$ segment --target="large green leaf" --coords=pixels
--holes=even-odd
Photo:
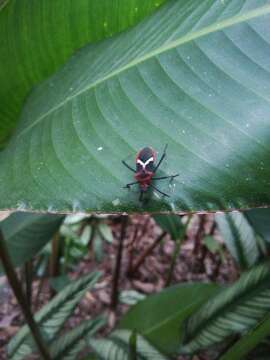
[[[5,0],[2,5],[6,5],[0,13],[0,100],[0,144],[13,129],[24,99],[32,86],[54,72],[74,51],[87,43],[108,37],[136,23],[160,5],[165,0],[150,0],[146,1],[134,0],[90,0],[59,0],[55,1],[41,0],[10,0],[7,4]]]
[[[164,290],[157,294],[150,296],[133,307],[129,311],[120,321],[119,327],[131,330],[135,329],[155,346],[161,350],[168,354],[173,354],[178,351],[181,338],[183,334],[183,322],[204,302],[210,297],[217,292],[219,288],[213,284],[183,284],[171,287]]]
[[[224,240],[227,247],[241,269],[245,269],[252,266],[258,261],[259,255],[259,248],[255,232],[243,214],[239,212],[234,212],[226,214],[216,214],[215,218]]]
[[[52,237],[59,228],[64,217],[60,215],[40,214],[34,214],[22,212],[16,212],[0,223],[0,227],[3,233],[10,256],[15,267],[21,265],[39,252]],[[0,264],[0,272],[3,270]]]
[[[16,208],[21,205],[39,210],[133,211],[162,210],[195,211],[254,207],[270,204],[270,135],[269,119],[270,113],[269,91],[270,87],[270,5],[269,0],[195,0],[185,1],[171,0],[150,17],[132,29],[115,37],[84,48],[79,52],[57,73],[37,88],[28,99],[15,135],[4,152],[0,153],[0,208]],[[163,172],[180,174],[170,185],[168,180],[161,180],[159,187],[170,194],[170,199],[152,196],[152,200],[142,206],[135,190],[122,189],[125,183],[132,181],[133,174],[121,164],[121,159],[148,144],[161,151],[165,143],[169,143],[167,160],[161,166]]]
[[[182,352],[191,353],[195,352],[203,348],[207,348],[237,334],[244,334],[256,326],[269,313],[270,307],[270,261],[253,268],[242,275],[240,279],[234,284],[222,291],[206,303],[188,319],[184,343],[185,344],[181,349]]]

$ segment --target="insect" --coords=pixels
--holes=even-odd
[[[162,155],[156,166],[155,164],[156,158],[156,152],[150,147],[145,147],[138,152],[135,159],[136,163],[136,170],[134,169],[123,160],[122,159],[122,163],[130,170],[134,173],[134,177],[137,181],[128,184],[123,188],[129,188],[133,185],[138,184],[140,188],[140,195],[139,200],[142,201],[143,197],[143,193],[145,193],[149,187],[154,189],[161,194],[169,198],[169,195],[156,188],[152,183],[153,180],[161,180],[169,178],[172,179],[180,175],[179,174],[159,177],[154,177],[155,174],[165,157],[168,144],[166,144]]]

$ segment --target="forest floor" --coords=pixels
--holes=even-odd
[[[194,215],[189,225],[184,241],[182,242],[180,254],[177,259],[172,278],[171,285],[189,282],[216,282],[221,284],[234,282],[238,277],[238,271],[230,255],[225,248],[219,233],[215,226],[213,215]],[[158,292],[166,286],[167,277],[175,245],[168,234],[154,249],[146,258],[135,273],[127,275],[131,261],[135,261],[157,238],[160,234],[161,230],[149,215],[134,215],[129,217],[129,221],[124,246],[119,283],[119,292],[126,290],[135,290],[140,293],[147,295]],[[121,225],[118,218],[112,218],[108,220],[114,236],[114,240],[112,244],[103,241],[103,257],[100,263],[94,260],[94,254],[90,249],[88,254],[69,273],[70,278],[75,278],[94,270],[102,271],[102,277],[93,291],[89,291],[80,303],[74,314],[67,323],[66,328],[72,328],[83,320],[102,314],[107,315],[107,327],[102,330],[102,335],[107,333],[114,328],[117,322],[130,306],[119,302],[115,312],[111,310],[112,277],[120,235]],[[3,275],[0,279],[0,297],[1,301],[0,312],[0,360],[7,359],[6,346],[9,341],[23,324],[24,320],[12,292],[6,282],[6,278]],[[52,295],[47,279],[42,280],[43,286],[37,299],[37,294],[40,290],[40,278],[33,281],[32,305],[34,312],[48,301]],[[204,244],[202,240],[206,235],[214,236],[223,248],[224,257],[220,253],[212,254]],[[195,356],[193,360],[206,360],[206,356]]]

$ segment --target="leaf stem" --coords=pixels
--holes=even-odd
[[[0,258],[2,262],[4,269],[10,285],[20,306],[23,313],[26,321],[31,331],[31,332],[41,356],[45,360],[52,360],[49,354],[46,346],[43,341],[41,334],[37,325],[33,317],[30,309],[25,298],[23,291],[18,279],[11,260],[4,238],[1,229],[0,232]]]
[[[163,231],[155,240],[149,247],[145,249],[145,250],[141,255],[137,261],[135,263],[132,269],[131,274],[135,273],[143,262],[144,262],[145,259],[154,249],[162,240],[167,233],[166,231]]]

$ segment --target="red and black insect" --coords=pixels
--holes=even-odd
[[[125,188],[130,188],[133,184],[138,184],[140,188],[140,196],[139,200],[142,201],[143,193],[146,192],[149,187],[154,189],[158,192],[165,196],[169,197],[169,195],[163,192],[158,189],[152,184],[152,180],[161,180],[169,178],[172,179],[180,175],[179,174],[159,177],[154,177],[155,174],[165,157],[166,153],[167,145],[166,145],[162,155],[157,165],[155,165],[156,157],[156,153],[153,149],[149,147],[145,147],[138,152],[135,159],[136,163],[136,170],[129,166],[123,159],[122,163],[130,170],[135,173],[133,177],[137,180],[126,185]]]

